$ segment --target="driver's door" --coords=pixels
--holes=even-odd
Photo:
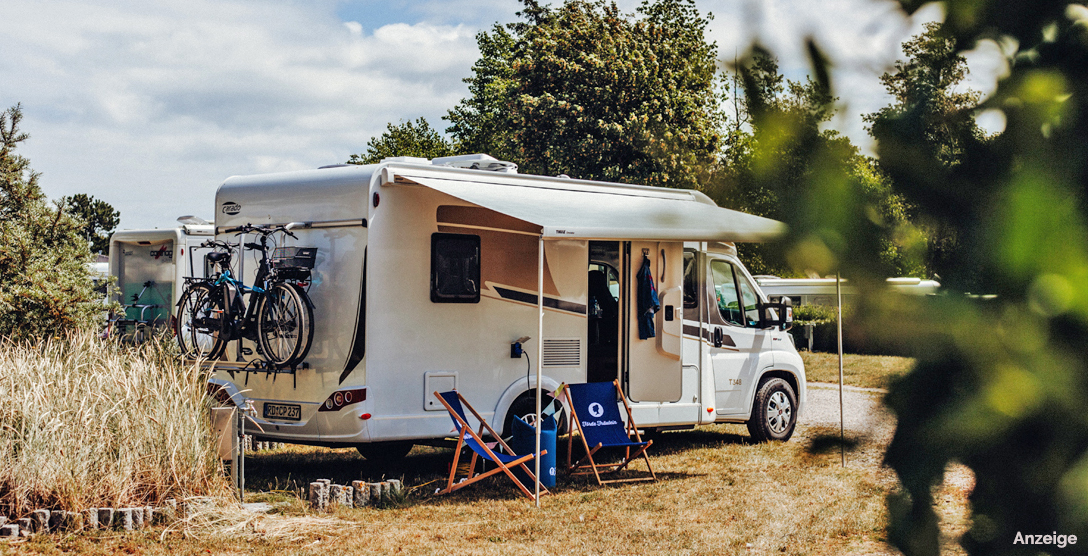
[[[710,258],[707,286],[712,288],[709,299],[715,300],[709,310],[709,322],[711,326],[711,346],[710,351],[715,383],[715,413],[719,415],[743,414],[748,411],[748,396],[744,394],[751,390],[760,370],[760,354],[771,340],[767,330],[759,328],[758,297],[755,289],[739,266],[728,259],[720,258]]]

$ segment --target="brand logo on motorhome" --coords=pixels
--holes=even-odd
[[[166,245],[162,245],[159,249],[149,251],[149,253],[156,261],[162,257],[169,259],[171,259],[173,255],[173,251],[167,249]]]
[[[235,202],[228,201],[222,204],[222,213],[229,215],[237,215],[241,209],[241,205]]]

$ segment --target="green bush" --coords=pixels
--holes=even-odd
[[[16,146],[29,137],[17,129],[22,116],[19,105],[0,113],[0,336],[18,339],[38,338],[73,329],[91,329],[104,319],[106,309],[95,294],[88,265],[93,260],[87,240],[81,235],[84,222],[66,213],[62,205],[50,206],[38,184],[39,175],[31,170],[27,159],[15,153]]]
[[[794,326],[835,324],[837,318],[837,313],[836,308],[822,305],[803,304],[794,308]]]

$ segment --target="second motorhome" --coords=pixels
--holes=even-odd
[[[249,340],[233,341],[211,380],[235,401],[252,401],[264,437],[279,441],[332,446],[355,446],[371,457],[405,452],[412,445],[448,436],[449,418],[433,392],[457,389],[499,430],[508,429],[512,416],[533,413],[536,370],[546,392],[566,383],[619,380],[641,427],[667,429],[725,422],[746,423],[758,439],[789,439],[806,399],[804,366],[783,326],[784,307],[770,304],[739,260],[731,241],[765,241],[782,233],[781,223],[720,208],[700,192],[517,174],[513,165],[482,155],[436,159],[388,159],[379,164],[229,178],[216,192],[216,238],[239,241],[224,229],[242,225],[302,223],[290,245],[318,248],[309,289],[316,324],[312,347],[305,361],[291,369],[269,369],[252,362],[261,358]],[[654,288],[660,309],[653,313],[639,297]],[[543,282],[543,337],[539,337],[538,281]],[[248,284],[256,265],[246,261],[240,271]]]
[[[109,273],[116,281],[113,301],[119,302],[124,312],[111,322],[111,334],[130,336],[139,340],[148,334],[147,328],[168,327],[183,289],[185,276],[205,276],[203,256],[211,250],[199,247],[201,243],[211,238],[214,233],[212,224],[198,224],[184,224],[175,228],[122,230],[114,233],[110,239]]]

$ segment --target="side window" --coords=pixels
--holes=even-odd
[[[431,278],[431,301],[438,303],[477,303],[480,299],[480,237],[475,235],[436,233],[432,235]]]
[[[738,326],[744,326],[743,313],[738,299],[733,266],[725,261],[716,260],[711,262],[711,271],[716,300],[716,304],[722,319],[727,323]]]
[[[758,297],[754,288],[743,274],[738,270],[734,268],[734,272],[740,289],[746,323],[747,327],[759,327]]]
[[[683,257],[683,269],[684,274],[683,281],[683,301],[685,309],[694,309],[698,307],[698,285],[697,258],[695,253],[690,251],[685,251]]]

